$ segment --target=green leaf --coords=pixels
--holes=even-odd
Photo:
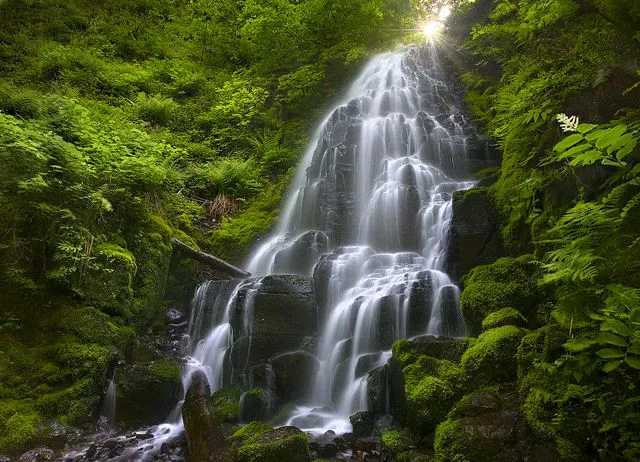
[[[629,366],[635,369],[640,370],[640,359],[631,356],[627,356],[624,360]]]
[[[595,150],[589,150],[578,155],[568,164],[572,166],[586,165],[590,165],[605,158],[602,152]]]
[[[568,157],[571,157],[590,148],[589,144],[584,143],[583,144],[579,144],[565,151],[558,156],[559,161]]]
[[[634,343],[628,349],[629,352],[635,354],[640,355],[640,344]]]
[[[610,422],[606,422],[599,430],[599,432],[605,432],[607,431],[618,427],[618,424]]]
[[[583,351],[596,344],[598,342],[593,339],[572,339],[567,341],[564,345],[565,348],[573,352],[579,352]]]
[[[601,343],[606,343],[618,346],[627,347],[627,341],[623,338],[617,335],[610,333],[605,332],[598,335],[598,341]]]
[[[608,319],[603,323],[602,330],[609,331],[613,332],[624,337],[629,337],[632,333],[628,326],[622,322],[616,319]]]
[[[636,323],[640,323],[640,308],[637,308],[633,310],[630,315],[630,319],[631,321]]]
[[[597,355],[604,359],[609,359],[620,358],[624,357],[625,353],[621,350],[612,348],[605,348],[605,349],[598,350]]]
[[[584,134],[588,133],[590,131],[596,127],[598,125],[590,124],[579,124],[576,128],[577,132]]]
[[[601,149],[609,146],[616,142],[622,135],[627,130],[627,126],[623,124],[614,127],[610,129],[605,131],[602,135],[597,138],[596,143],[596,147],[601,148]]]
[[[602,370],[607,373],[611,372],[616,369],[622,364],[622,360],[613,360],[608,362],[603,366]]]
[[[583,137],[581,134],[572,134],[559,142],[553,149],[555,151],[563,151],[573,146],[579,142],[582,141]]]

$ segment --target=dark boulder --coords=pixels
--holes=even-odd
[[[493,262],[503,255],[503,246],[500,232],[498,213],[488,193],[488,188],[474,188],[454,193],[453,197],[452,214],[446,266],[447,272],[457,282],[471,269],[476,266]]]
[[[359,438],[371,436],[374,430],[375,426],[375,418],[373,412],[369,411],[359,411],[354,414],[349,418],[351,423],[353,427],[353,434]]]
[[[147,363],[121,367],[117,369],[115,380],[117,388],[116,422],[129,428],[163,423],[180,399],[182,394],[181,367],[177,362],[166,360],[159,360]]]
[[[318,330],[318,315],[314,297],[313,282],[310,278],[297,275],[272,275],[246,284],[238,290],[236,302],[232,308],[230,321],[233,331],[234,340],[230,353],[230,358],[236,374],[245,374],[247,368],[265,362],[275,356],[297,350],[308,337],[316,335]]]
[[[278,356],[271,361],[272,368],[275,380],[275,388],[276,394],[286,402],[298,400],[306,397],[313,387],[315,379],[315,374],[319,369],[320,365],[319,361],[314,355],[301,351],[283,354]]]
[[[495,387],[477,390],[464,397],[457,403],[447,419],[437,427],[434,446],[437,460],[454,460],[458,459],[473,460],[511,461],[516,460],[531,460],[553,462],[560,460],[557,450],[551,445],[538,437],[526,424],[520,410],[520,405],[517,395],[512,392],[506,392]]]

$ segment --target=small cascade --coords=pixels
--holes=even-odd
[[[114,371],[114,376],[109,380],[104,397],[102,406],[100,414],[100,420],[106,423],[107,427],[113,427],[115,424],[116,408],[116,404],[117,386],[114,380],[115,374],[115,368]]]

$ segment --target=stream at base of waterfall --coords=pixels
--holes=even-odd
[[[379,55],[372,59],[353,83],[343,103],[334,108],[320,125],[300,167],[284,206],[277,229],[253,252],[246,269],[256,276],[244,281],[208,281],[199,286],[193,298],[188,329],[183,346],[185,357],[182,388],[187,391],[194,370],[204,371],[213,392],[233,382],[245,390],[254,388],[252,350],[262,346],[254,343],[254,304],[268,275],[297,274],[315,282],[313,293],[317,331],[312,341],[297,347],[316,361],[305,397],[299,398],[279,424],[292,425],[319,435],[330,429],[339,434],[351,431],[350,415],[367,409],[367,374],[388,362],[393,341],[425,335],[460,337],[465,335],[464,321],[458,306],[459,290],[444,271],[453,192],[473,187],[473,182],[464,180],[475,167],[472,162],[486,154],[486,144],[461,113],[461,102],[433,47],[421,46]],[[180,402],[166,423],[153,429],[153,437],[124,451],[122,458],[150,460],[164,442],[183,431]],[[264,370],[261,386],[268,391],[273,381],[270,358],[263,358]],[[232,351],[242,342],[242,353]]]

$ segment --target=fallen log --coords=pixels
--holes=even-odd
[[[210,266],[220,271],[235,277],[248,278],[251,274],[214,256],[195,249],[173,237],[172,244],[188,257],[197,261],[200,263]]]

